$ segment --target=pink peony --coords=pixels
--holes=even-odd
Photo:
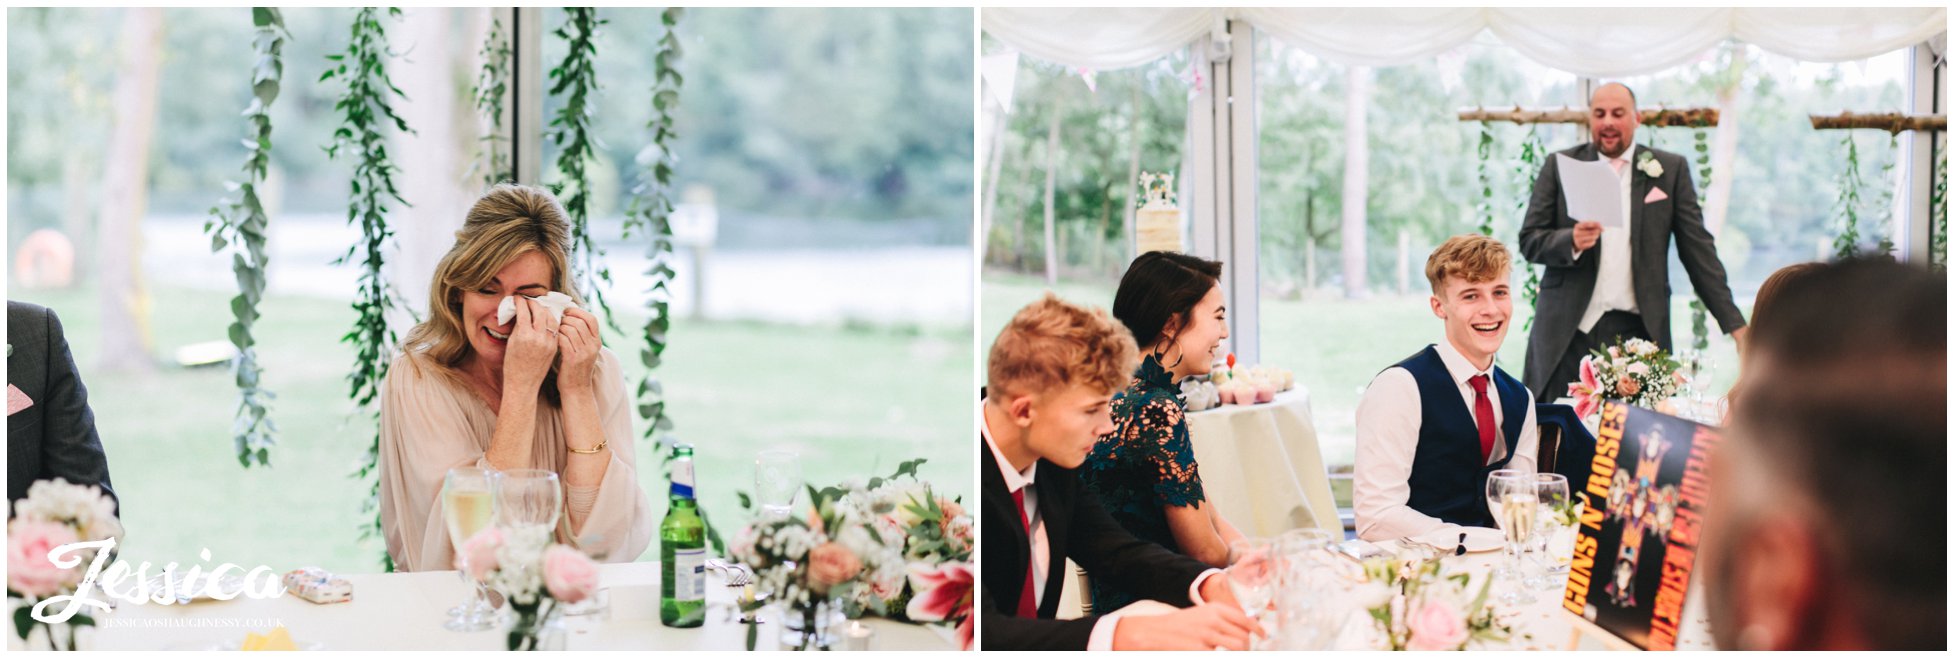
[[[7,563],[8,585],[11,590],[24,596],[40,598],[52,595],[77,582],[82,572],[78,569],[63,569],[56,566],[48,555],[61,546],[79,542],[79,538],[73,529],[66,524],[20,517],[9,524],[9,549]]]
[[[1408,619],[1406,626],[1410,633],[1407,649],[1414,651],[1449,651],[1461,649],[1469,636],[1464,617],[1454,608],[1439,601],[1433,600],[1427,602]]]
[[[504,538],[500,529],[491,526],[480,531],[464,542],[457,556],[470,577],[477,581],[485,581],[490,573],[498,568],[497,550],[504,544]]]
[[[847,548],[837,543],[829,542],[815,547],[809,551],[809,584],[811,589],[818,594],[826,594],[832,587],[849,581],[856,577],[862,569],[862,562]]]
[[[560,602],[573,604],[586,600],[598,587],[598,567],[592,560],[581,552],[567,546],[559,544],[551,546],[544,554],[544,581],[550,595]]]
[[[916,593],[910,602],[906,612],[911,619],[922,621],[960,620],[957,629],[964,650],[970,650],[972,643],[972,611],[973,577],[968,563],[945,563],[940,565],[911,564],[909,568],[911,584]]]

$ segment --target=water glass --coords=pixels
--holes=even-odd
[[[759,453],[755,461],[755,499],[763,518],[778,519],[790,516],[795,501],[804,483],[799,457],[796,452],[782,449],[769,449]]]
[[[494,525],[503,530],[509,545],[535,548],[539,549],[551,541],[562,513],[564,493],[558,475],[551,471],[540,469],[516,469],[496,472],[492,478],[494,505]]]
[[[1536,518],[1536,530],[1533,549],[1541,569],[1528,577],[1528,586],[1538,590],[1558,589],[1572,559],[1574,527],[1577,521],[1579,502],[1571,498],[1568,481],[1565,476],[1553,473],[1542,473],[1535,476],[1536,490],[1539,508]]]

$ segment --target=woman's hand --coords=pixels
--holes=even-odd
[[[504,391],[532,395],[539,388],[559,350],[558,323],[546,308],[532,299],[518,294],[515,304],[516,315],[503,365]]]
[[[602,345],[598,319],[582,309],[573,307],[568,309],[558,328],[557,349],[562,356],[557,382],[559,392],[565,394],[588,391],[594,388],[593,367]]]

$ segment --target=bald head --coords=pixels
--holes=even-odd
[[[1634,132],[1640,121],[1633,92],[1627,86],[1620,83],[1608,83],[1596,88],[1590,98],[1589,121],[1591,140],[1606,158],[1622,157],[1633,142]]]

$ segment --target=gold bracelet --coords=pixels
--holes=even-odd
[[[592,449],[588,450],[579,450],[573,447],[565,446],[571,453],[580,454],[598,454],[605,450],[608,444],[607,436],[599,445]]]

